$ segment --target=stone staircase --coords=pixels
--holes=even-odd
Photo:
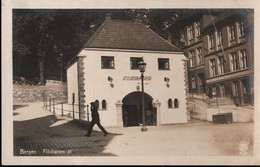
[[[227,106],[225,105],[231,106],[235,106],[235,104],[233,100],[229,98],[218,98],[214,97],[211,99],[206,99],[204,100],[208,105],[213,107],[216,106]]]
[[[209,98],[208,96],[204,95],[194,95],[196,94],[192,95],[192,97],[190,94],[189,98],[190,100],[204,106],[207,105],[209,107],[226,106],[235,107],[235,104],[233,99],[225,97],[226,98],[221,97],[215,98],[217,97],[214,97],[210,99]]]

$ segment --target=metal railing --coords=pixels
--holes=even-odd
[[[89,106],[72,103],[71,104],[67,102],[67,98],[49,98],[45,97],[43,101],[43,106],[44,108],[50,110],[48,111],[55,113],[53,114],[57,114],[56,110],[57,111],[60,110],[61,112],[61,116],[65,116],[65,113],[69,113],[68,116],[69,118],[71,114],[72,116],[73,117],[71,118],[76,119],[75,115],[78,114],[78,119],[80,120],[81,118],[81,114],[84,113],[80,111],[82,110],[80,109],[88,107],[87,108],[87,121],[89,121]],[[72,109],[67,109],[68,107]],[[78,109],[75,108],[77,107]],[[59,106],[61,107],[58,107]],[[70,106],[72,107],[69,107]]]

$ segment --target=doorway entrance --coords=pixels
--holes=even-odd
[[[122,109],[123,113],[123,123],[124,127],[134,126],[138,126],[142,125],[142,93],[140,92],[132,92],[124,97],[122,101],[123,103]],[[144,99],[145,117],[146,115],[145,122],[146,122],[145,125],[149,126],[156,125],[156,108],[153,107],[152,102],[153,98],[149,95],[145,93],[144,94]]]

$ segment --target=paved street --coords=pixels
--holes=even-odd
[[[21,156],[69,156],[73,155],[84,156],[141,156],[219,156],[221,155],[236,156],[241,154],[241,142],[247,143],[248,148],[245,155],[253,155],[253,123],[219,124],[215,124],[194,120],[187,124],[178,124],[159,126],[149,126],[147,132],[141,132],[141,127],[132,127],[124,128],[106,127],[110,134],[104,137],[96,125],[91,137],[85,137],[86,129],[81,127],[70,118],[54,115],[47,110],[42,109],[42,103],[32,103],[30,104],[24,104],[14,105],[14,155]]]

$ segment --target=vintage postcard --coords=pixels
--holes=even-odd
[[[255,0],[240,0],[235,2],[230,0],[211,1],[207,0],[197,1],[172,1],[168,0],[158,1],[147,0],[137,1],[115,1],[105,0],[100,2],[79,0],[71,1],[63,0],[45,1],[23,0],[2,1],[3,12],[2,17],[2,68],[2,105],[2,164],[37,165],[218,165],[260,165],[259,140],[259,114],[258,63],[258,38],[259,2]]]

